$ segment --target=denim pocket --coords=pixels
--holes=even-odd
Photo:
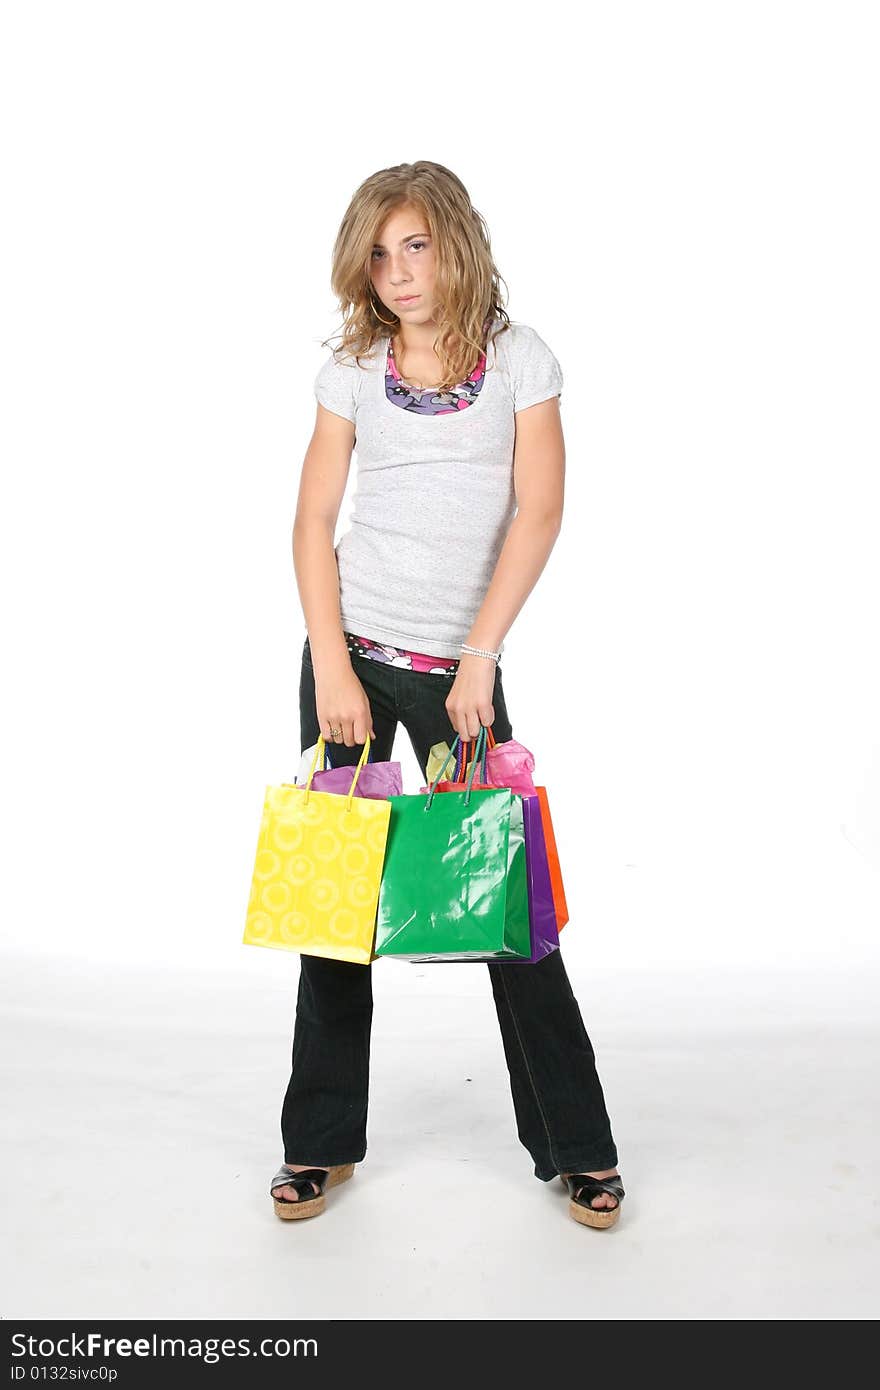
[[[454,681],[455,673],[415,671],[408,668],[394,668],[395,672],[396,695],[398,707],[402,712],[410,712],[419,708],[435,708],[442,705]]]

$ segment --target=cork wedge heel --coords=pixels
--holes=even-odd
[[[560,1175],[560,1180],[570,1193],[569,1214],[575,1221],[596,1228],[607,1228],[615,1224],[619,1217],[621,1204],[625,1195],[625,1191],[619,1174],[606,1179],[596,1179],[583,1174]],[[593,1198],[606,1193],[616,1198],[616,1204],[610,1208],[595,1208],[590,1205]]]
[[[320,1168],[309,1168],[295,1173],[286,1165],[282,1165],[272,1180],[270,1188],[276,1215],[283,1220],[305,1219],[321,1214],[326,1207],[325,1189],[345,1181],[354,1175],[355,1163],[333,1166],[327,1170]],[[294,1187],[299,1199],[295,1200],[275,1196],[275,1190],[284,1186]],[[315,1192],[313,1183],[318,1185],[319,1191]]]

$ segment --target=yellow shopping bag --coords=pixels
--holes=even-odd
[[[368,735],[348,794],[314,791],[311,785],[317,764],[324,765],[324,739],[319,737],[307,783],[267,786],[243,942],[368,965],[372,959],[378,898],[391,812],[391,801],[355,797],[356,783],[370,751]]]

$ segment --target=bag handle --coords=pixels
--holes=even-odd
[[[329,753],[325,746],[324,764],[325,762],[324,770],[334,770],[334,766]],[[373,762],[374,748],[374,741],[370,746],[367,760],[368,764]],[[335,743],[333,746],[336,747]]]
[[[477,738],[476,743],[475,753],[467,786],[467,791],[465,799],[465,805],[469,804],[470,797],[477,768],[480,760],[481,754],[485,757],[485,749],[487,737],[487,727],[481,725],[480,733]]]
[[[360,772],[369,755],[371,743],[369,734],[367,734],[347,798],[346,812],[351,810],[355,789]],[[311,785],[318,761],[326,751],[323,735],[319,734],[311,767],[305,790],[305,804],[307,804],[311,791]]]
[[[457,735],[437,776],[431,784],[427,796],[425,811],[429,810],[438,784],[443,778],[443,774],[450,759],[461,741],[460,735]],[[478,751],[474,759],[467,785],[467,791],[464,804],[469,804],[471,790],[480,756],[480,751]],[[485,745],[487,727],[482,725],[476,741],[477,750],[482,750]]]
[[[456,783],[464,784],[463,772],[470,760],[469,754],[470,740],[466,740],[463,746],[464,754],[460,747],[456,758],[455,771],[453,776],[450,780]],[[481,780],[486,783],[487,779],[486,757],[489,748],[495,748],[496,740],[491,726],[486,726],[487,732],[487,743],[483,755]]]
[[[333,765],[328,751],[325,745],[324,756],[322,763],[322,767],[324,771],[333,770]],[[372,763],[374,750],[372,745],[371,745],[367,761]],[[294,786],[303,784],[296,782],[290,783],[281,783],[282,786]]]

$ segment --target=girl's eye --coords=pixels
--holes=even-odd
[[[408,249],[413,250],[411,249],[419,248],[423,249],[426,245],[425,241],[415,241],[410,243]],[[374,259],[383,255],[383,251],[377,248],[372,251],[372,258]]]

